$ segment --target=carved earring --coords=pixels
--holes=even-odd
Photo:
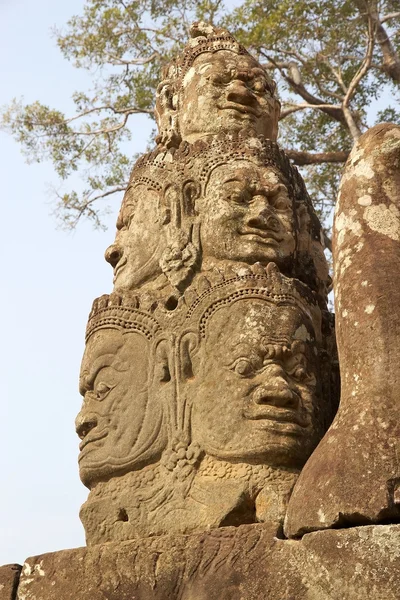
[[[155,115],[160,134],[156,138],[156,143],[167,148],[178,148],[181,141],[181,137],[179,133],[178,115],[176,107],[172,82],[167,80],[160,83],[157,89],[156,98]]]

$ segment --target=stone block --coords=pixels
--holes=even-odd
[[[224,528],[188,536],[164,536],[62,551],[29,558],[24,565],[17,600],[251,600],[269,599],[278,600],[397,600],[400,581],[400,525],[367,526],[341,530],[321,531],[305,535],[302,540],[284,540],[274,537],[270,528],[260,524]]]
[[[15,600],[21,570],[21,566],[17,564],[8,564],[0,567],[0,600]]]

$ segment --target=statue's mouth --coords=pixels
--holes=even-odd
[[[79,449],[81,453],[85,447],[89,444],[96,442],[104,438],[108,435],[108,430],[103,430],[103,431],[96,433],[95,433],[91,436],[85,436],[85,437],[79,445]],[[81,455],[80,453],[78,460],[80,460],[82,456],[82,454]]]
[[[283,237],[270,229],[246,229],[248,228],[239,230],[239,234],[243,236],[247,236],[254,239],[254,241],[259,241],[271,243],[275,243],[277,244],[283,242]]]
[[[264,406],[251,406],[243,412],[246,419],[256,421],[266,420],[281,423],[286,423],[298,426],[305,429],[309,424],[308,420],[296,409],[281,407],[262,405]]]
[[[305,412],[303,403],[299,394],[294,390],[288,388],[279,390],[276,394],[272,390],[267,390],[262,386],[254,391],[249,404],[244,411],[245,418],[251,420],[268,420],[277,422],[294,424],[303,428],[309,426],[309,421]]]
[[[253,107],[246,104],[242,104],[230,101],[223,104],[217,104],[217,108],[221,110],[234,110],[243,114],[248,115],[250,114],[258,119],[261,115],[261,111]]]
[[[120,261],[117,264],[114,269],[114,276],[113,283],[115,283],[115,281],[118,275],[126,265],[127,263],[127,257],[125,256],[126,257],[122,257]]]

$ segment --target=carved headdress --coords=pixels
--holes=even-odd
[[[86,332],[86,342],[97,331],[101,329],[115,329],[141,332],[149,341],[162,331],[160,325],[152,314],[157,304],[145,296],[141,299],[137,295],[125,293],[124,296],[114,293],[109,295],[104,295],[96,299],[93,304],[89,317]]]
[[[298,280],[285,277],[274,263],[269,263],[266,268],[257,263],[251,267],[251,273],[244,275],[228,276],[222,279],[220,271],[218,274],[219,282],[213,281],[213,272],[211,271],[205,276],[201,275],[202,281],[199,287],[201,291],[196,298],[191,297],[189,306],[186,315],[186,323],[194,323],[200,337],[205,337],[207,323],[210,317],[220,308],[237,301],[251,298],[256,299],[261,299],[277,306],[295,306],[303,312],[313,325],[317,342],[322,344],[321,323],[322,316],[315,294],[304,284]]]
[[[180,86],[186,74],[193,64],[196,58],[204,53],[214,53],[223,50],[228,50],[239,55],[252,56],[226,29],[209,25],[203,22],[196,22],[191,25],[190,32],[191,38],[180,56],[173,61],[164,69],[163,78],[174,78]],[[271,96],[274,96],[276,92],[276,83],[268,76],[267,80],[268,84],[268,91]]]
[[[134,213],[137,196],[135,188],[140,185],[145,185],[148,189],[156,191],[160,194],[160,202],[162,201],[165,190],[172,185],[178,186],[182,175],[182,164],[178,161],[174,161],[173,152],[160,148],[154,150],[145,154],[138,159],[133,168],[130,177],[129,183],[124,196],[117,222],[117,228],[119,229],[128,224]]]

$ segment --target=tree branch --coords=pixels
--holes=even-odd
[[[289,150],[285,150],[286,155],[292,160],[294,164],[298,166],[302,166],[314,164],[333,163],[344,163],[347,159],[349,155],[349,151],[337,151],[317,153],[311,153],[303,151]]]
[[[393,18],[397,18],[400,17],[400,12],[391,12],[393,13],[389,13],[381,18],[380,20],[381,24],[382,24]]]
[[[349,85],[342,105],[344,115],[351,134],[354,140],[358,140],[361,135],[361,131],[354,118],[349,108],[350,101],[356,92],[358,85],[368,72],[371,66],[374,46],[375,39],[374,30],[374,25],[371,19],[368,17],[368,36],[366,52],[361,65]]]
[[[282,111],[281,110],[280,120],[281,120],[291,114],[302,110],[309,109],[319,109],[321,110],[334,108],[338,108],[338,105],[324,104],[313,104],[305,103],[293,105],[290,105],[290,103],[287,103],[288,108]]]
[[[341,107],[333,105],[327,105],[321,100],[310,93],[305,87],[301,81],[298,83],[285,72],[283,68],[279,66],[279,63],[270,57],[266,56],[271,63],[279,70],[282,76],[292,89],[296,93],[302,97],[308,104],[315,108],[321,106],[320,110],[335,120],[347,126],[347,122],[345,118]]]
[[[70,210],[74,210],[77,212],[76,216],[72,222],[68,222],[67,224],[69,228],[74,229],[77,225],[82,216],[87,212],[92,219],[94,219],[97,224],[97,226],[101,226],[99,219],[98,213],[90,206],[98,200],[99,200],[119,192],[124,192],[129,184],[125,184],[124,186],[117,186],[105,192],[92,197],[89,193],[84,200],[77,206],[65,206],[65,202],[62,196],[57,192],[53,190],[58,197],[61,205],[63,205]]]
[[[150,56],[146,58],[126,59],[113,55],[109,53],[105,53],[105,55],[108,59],[110,63],[116,66],[118,65],[122,66],[128,65],[143,66],[147,64],[160,57],[159,52],[154,52]]]
[[[400,57],[392,43],[382,23],[387,21],[392,18],[400,16],[400,12],[391,13],[380,19],[378,11],[375,2],[373,7],[369,0],[355,0],[356,3],[364,19],[372,22],[376,33],[376,40],[380,47],[383,57],[383,62],[381,69],[396,83],[400,83]]]

